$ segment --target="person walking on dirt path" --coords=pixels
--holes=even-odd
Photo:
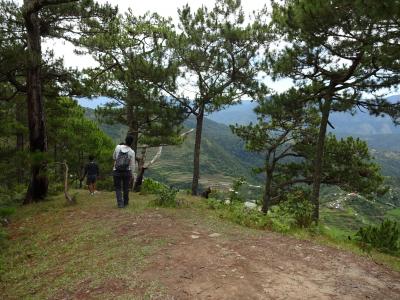
[[[86,175],[87,179],[87,184],[90,195],[95,195],[93,194],[97,192],[96,189],[96,184],[97,178],[99,175],[99,168],[97,164],[94,160],[96,158],[92,155],[89,155],[89,163],[85,165],[84,174],[82,180],[82,182]]]
[[[118,208],[122,208],[126,207],[129,203],[129,189],[131,180],[134,176],[135,166],[135,153],[131,147],[133,141],[133,137],[128,135],[125,140],[124,144],[117,145],[114,151],[113,155],[114,163],[113,172],[114,186],[116,194]]]

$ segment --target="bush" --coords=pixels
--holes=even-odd
[[[143,181],[141,188],[141,193],[144,194],[154,194],[158,195],[162,192],[167,189],[169,189],[166,185],[154,180],[150,178],[145,178]]]
[[[284,201],[277,205],[272,207],[269,214],[271,218],[274,230],[282,232],[286,232],[294,228],[298,227],[303,228],[309,228],[312,224],[312,220],[313,206],[308,199],[308,195],[306,191],[299,189],[287,194],[285,201]]]
[[[154,202],[156,206],[167,207],[176,207],[178,206],[178,202],[176,200],[176,196],[178,192],[178,190],[176,189],[172,189],[168,187],[163,187],[158,193],[158,197],[156,198]]]
[[[229,195],[225,192],[221,190],[218,190],[214,188],[211,191],[210,195],[209,193],[209,199],[213,199],[219,201],[224,201],[228,199],[229,197]]]
[[[269,218],[270,216],[271,222],[271,226],[274,231],[285,233],[296,227],[296,222],[292,214],[288,213],[288,211],[280,204],[281,205],[272,206],[268,213]]]
[[[64,183],[51,183],[53,184],[49,184],[48,191],[48,196],[54,196],[59,194],[64,191]]]
[[[270,220],[268,216],[254,209],[249,209],[245,207],[242,202],[237,202],[226,204],[222,201],[218,200],[214,198],[209,198],[207,204],[209,209],[217,210],[220,218],[226,219],[243,226],[254,228],[264,229],[271,226]]]
[[[264,229],[271,226],[271,222],[268,216],[263,213],[253,209],[248,209],[244,207],[242,203],[235,203],[227,206],[227,213],[224,217],[229,219],[235,223],[248,227],[255,228]]]
[[[15,207],[0,207],[0,218],[5,218],[15,213],[16,209]]]
[[[114,185],[113,178],[112,176],[108,176],[100,179],[96,182],[96,186],[98,190],[109,191],[114,191]]]
[[[394,221],[388,220],[384,220],[379,226],[375,226],[371,225],[364,227],[360,228],[356,234],[356,238],[360,243],[361,248],[369,250],[373,247],[379,251],[391,254],[400,255],[400,232],[399,225]]]
[[[215,198],[208,198],[207,201],[207,205],[209,209],[211,209],[215,210],[224,208],[224,202]]]
[[[246,182],[244,178],[242,177],[239,178],[233,181],[232,188],[230,189],[229,198],[231,202],[231,203],[236,202],[245,202],[245,200],[239,195],[239,191],[242,185]]]
[[[7,233],[6,232],[2,227],[4,226],[2,225],[7,225],[9,221],[7,219],[10,215],[14,214],[16,210],[14,207],[0,207],[0,248],[2,248],[5,241],[8,237]],[[1,270],[1,266],[0,268]]]

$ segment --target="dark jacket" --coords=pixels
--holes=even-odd
[[[89,176],[99,176],[99,169],[98,165],[95,162],[91,161],[93,162],[89,162],[85,167],[85,171],[84,176],[86,175]]]

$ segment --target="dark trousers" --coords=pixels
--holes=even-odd
[[[131,177],[131,172],[129,171],[120,172],[114,171],[113,177],[114,181],[114,185],[116,194],[117,202],[118,207],[123,207],[129,204],[129,192]]]

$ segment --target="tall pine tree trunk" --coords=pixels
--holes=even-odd
[[[134,150],[136,163],[138,164],[138,175],[136,178],[132,178],[133,181],[129,184],[134,191],[138,192],[140,191],[143,178],[145,170],[144,165],[145,155],[146,151],[142,151],[142,155],[140,158],[137,152],[138,151],[139,129],[139,125],[137,120],[135,107],[134,102],[137,96],[133,89],[128,90],[129,98],[126,105],[127,121],[129,127],[128,131],[128,135],[133,136],[133,142],[131,148]]]
[[[271,191],[273,175],[274,165],[273,161],[271,165],[270,161],[271,153],[267,151],[265,159],[266,172],[265,191],[264,189],[263,202],[262,211],[263,213],[267,213],[271,205]]]
[[[30,151],[33,155],[38,152],[44,153],[47,152],[47,141],[45,125],[44,103],[43,103],[41,79],[41,46],[40,23],[37,5],[39,4],[34,1],[25,0],[23,11],[26,29],[27,29],[27,101],[28,113],[29,133]],[[39,162],[35,159],[31,167],[31,179],[24,203],[29,203],[43,199],[47,196],[48,186],[48,179],[46,173],[47,163],[43,158]]]
[[[201,141],[203,125],[204,115],[204,107],[201,107],[199,113],[196,117],[196,130],[195,143],[194,152],[193,169],[192,190],[192,195],[197,195],[199,178],[200,176],[200,155]]]
[[[332,96],[330,95],[326,97],[321,110],[322,114],[319,132],[316,148],[316,151],[314,163],[313,183],[312,200],[314,205],[313,220],[318,223],[319,217],[319,202],[320,188],[322,176],[323,161],[325,140],[330,111],[332,102]]]
[[[136,155],[137,153],[138,146],[139,132],[139,125],[136,118],[134,109],[133,105],[127,104],[126,108],[127,112],[127,123],[129,128],[128,129],[128,135],[132,136],[133,138],[133,142],[131,147],[135,152]]]
[[[18,124],[19,128],[16,133],[16,150],[19,156],[20,155],[21,155],[24,150],[24,134],[23,130],[19,129],[23,126],[24,122],[24,118],[23,115],[25,110],[22,107],[20,99],[17,99],[15,109],[16,107],[16,120]],[[24,181],[24,170],[23,166],[19,160],[16,166],[17,183],[22,184]]]
[[[145,164],[147,148],[144,147],[142,150],[141,156],[137,158],[138,166],[138,170],[137,177],[135,180],[134,184],[133,189],[135,192],[139,192],[141,190],[141,186],[143,181],[145,169]]]

